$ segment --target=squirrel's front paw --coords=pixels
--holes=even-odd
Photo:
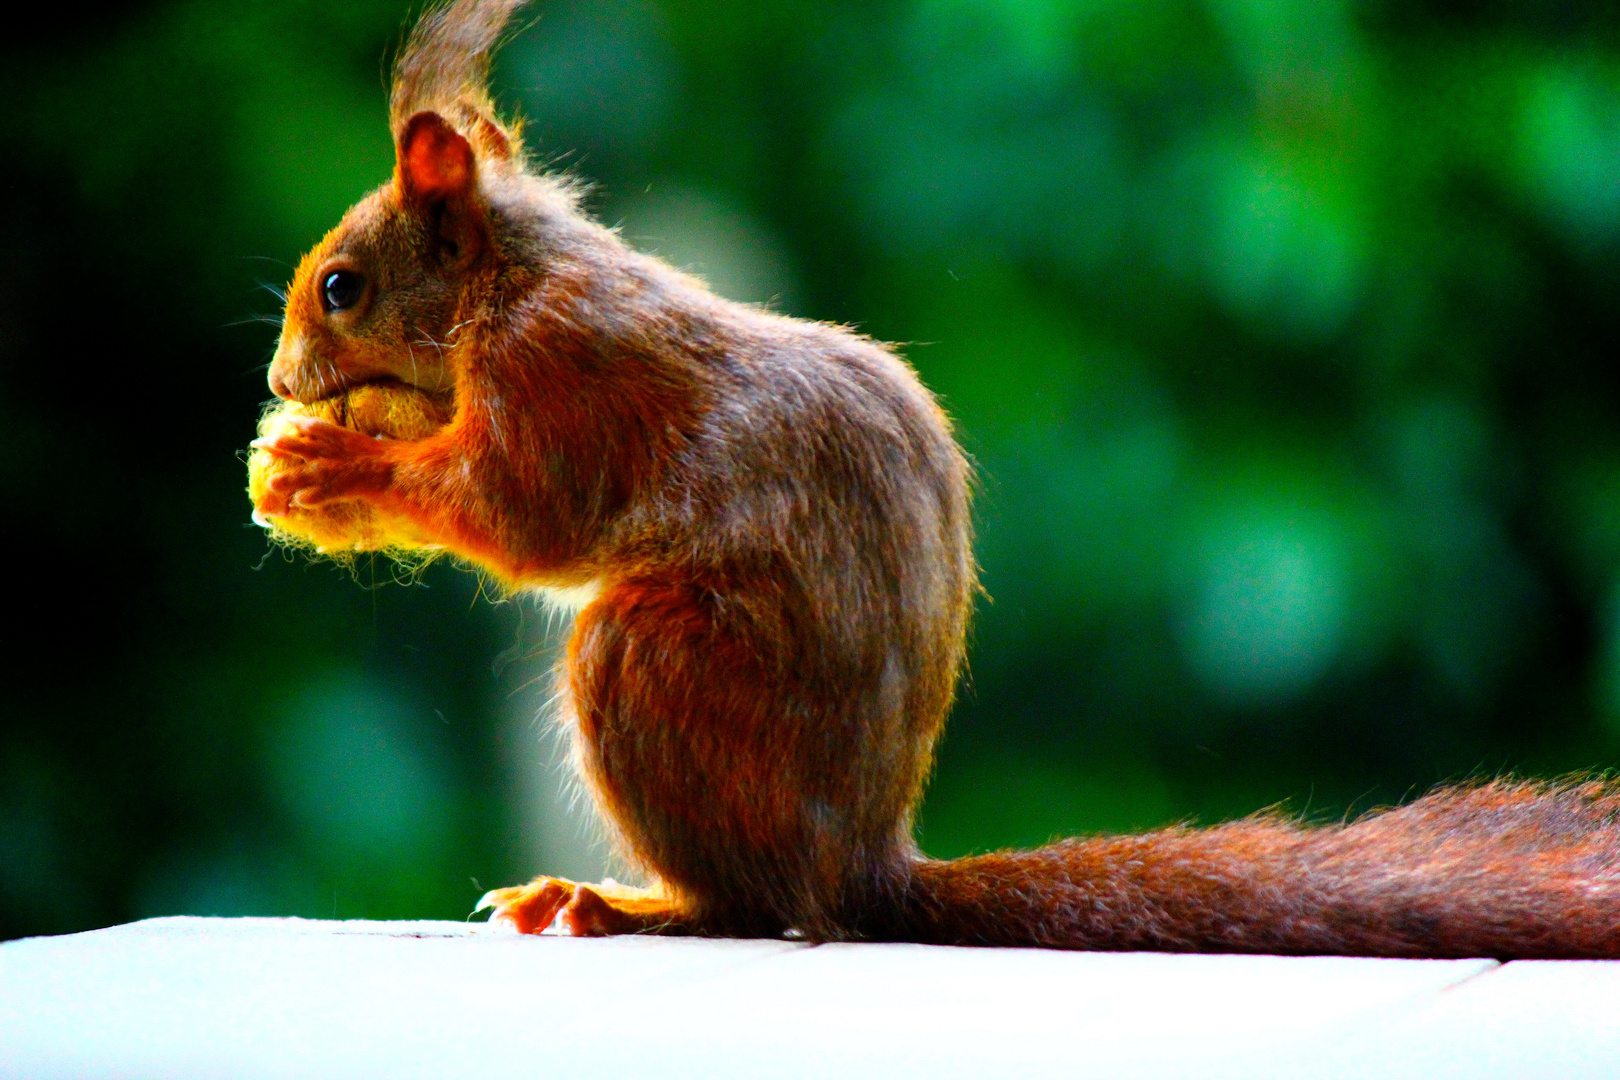
[[[288,417],[287,429],[275,436],[257,439],[250,445],[284,461],[282,468],[270,480],[256,510],[265,516],[285,515],[296,509],[309,509],[334,500],[359,498],[382,493],[390,484],[392,468],[383,442],[356,431],[314,417]]]

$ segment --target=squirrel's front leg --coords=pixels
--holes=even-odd
[[[256,510],[267,516],[277,516],[343,499],[376,498],[390,491],[396,462],[392,441],[380,439],[314,417],[289,417],[290,430],[279,435],[254,441],[251,445],[286,461],[286,467],[271,479]]]
[[[422,439],[378,438],[313,417],[286,417],[290,429],[250,444],[278,459],[278,467],[256,502],[256,513],[267,518],[302,513],[345,500],[363,501],[418,545],[433,545],[483,566],[507,582],[520,583],[568,561],[580,547],[577,535],[558,536],[546,527],[556,519],[511,513],[525,499],[513,496],[505,460],[476,447],[469,452],[467,434],[453,425]]]

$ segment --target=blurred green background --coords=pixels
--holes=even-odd
[[[526,115],[537,154],[596,183],[592,207],[636,243],[706,275],[720,292],[896,340],[948,405],[984,475],[979,514],[985,585],[965,687],[919,827],[926,849],[942,856],[1072,833],[1223,819],[1275,803],[1326,820],[1468,776],[1604,768],[1620,760],[1620,24],[1614,5],[1576,0],[883,0],[543,0],[497,66],[500,97]],[[547,871],[598,874],[603,858],[567,789],[541,714],[557,628],[528,603],[487,604],[472,577],[443,565],[405,586],[382,564],[346,571],[273,552],[249,521],[240,456],[263,400],[278,286],[299,254],[391,168],[382,62],[411,16],[401,3],[163,1],[37,11],[0,43],[5,138],[0,139],[0,500],[11,612],[0,689],[0,935],[61,932],[165,913],[463,917],[482,889]]]

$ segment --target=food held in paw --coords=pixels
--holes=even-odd
[[[419,552],[431,546],[406,522],[360,499],[336,501],[313,507],[292,506],[284,513],[268,516],[260,513],[272,478],[294,465],[293,460],[277,455],[263,445],[290,431],[295,417],[318,418],[372,436],[413,441],[427,437],[448,422],[453,411],[449,400],[398,383],[364,384],[335,397],[309,403],[277,402],[260,417],[257,442],[248,460],[248,493],[255,507],[255,520],[269,529],[274,540],[332,555],[369,552]]]

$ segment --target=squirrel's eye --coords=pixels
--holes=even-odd
[[[354,306],[360,301],[364,290],[365,280],[362,275],[348,270],[338,270],[328,275],[323,282],[322,293],[325,307],[328,312],[336,312],[345,310]]]

